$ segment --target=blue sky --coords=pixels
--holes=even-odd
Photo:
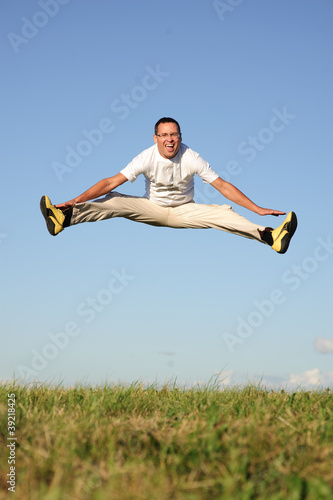
[[[332,172],[333,4],[328,0],[218,1],[190,0],[95,1],[81,0],[1,1],[1,182],[2,188],[0,225],[2,330],[0,379],[20,378],[28,381],[100,384],[106,382],[152,382],[205,383],[218,374],[222,384],[243,384],[260,381],[268,387],[333,387],[332,273],[333,269]],[[181,230],[151,227],[120,219],[72,227],[53,239],[48,233],[39,210],[39,198],[46,193],[57,204],[78,195],[99,180],[117,173],[136,155],[153,144],[153,125],[161,116],[174,116],[181,124],[184,143],[202,155],[221,176],[234,184],[259,205],[298,214],[299,226],[288,252],[281,256],[262,244],[215,230]],[[202,203],[226,203],[222,196],[197,178],[195,201]],[[261,217],[234,205],[235,210],[257,223],[277,226],[283,219]],[[144,180],[140,178],[133,184],[127,183],[118,190],[128,194],[144,195]]]

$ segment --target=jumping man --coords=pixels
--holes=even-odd
[[[259,215],[285,216],[286,212],[259,207],[232,184],[221,179],[201,156],[182,143],[182,137],[179,124],[175,119],[163,117],[155,124],[154,145],[137,156],[122,170],[118,174],[100,181],[82,194],[64,203],[53,205],[47,195],[41,198],[40,206],[49,232],[54,236],[60,233],[65,228],[84,222],[92,222],[115,217],[123,217],[134,221],[152,225],[176,228],[214,228],[256,240],[270,246],[277,252],[282,254],[286,252],[298,224],[295,212],[289,212],[284,222],[275,229],[253,223],[233,211],[230,205],[215,205],[198,204],[193,201],[194,193],[194,174],[199,175],[205,182],[210,184],[229,200]],[[129,196],[113,191],[128,180],[132,182],[141,174],[145,175],[146,189],[144,197]]]

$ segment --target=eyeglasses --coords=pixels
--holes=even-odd
[[[167,133],[157,134],[155,135],[163,139],[169,137],[175,139],[180,137],[180,134],[175,132],[174,133],[168,134]]]

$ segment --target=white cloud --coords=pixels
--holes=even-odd
[[[319,384],[320,382],[320,371],[318,368],[314,368],[316,369],[309,370],[299,374],[290,374],[288,384],[295,385],[299,385],[301,386],[306,385],[306,386],[310,385],[314,386]]]
[[[316,350],[321,353],[333,353],[333,338],[328,338],[318,337],[315,341],[314,345]]]
[[[325,388],[333,385],[333,372],[321,373],[318,368],[313,368],[315,369],[305,371],[305,372],[298,374],[291,374],[287,383],[287,387],[290,388],[290,387],[303,389],[318,388],[322,387]]]
[[[231,384],[231,377],[234,372],[232,371],[234,370],[224,370],[220,372],[215,372],[216,376],[217,374],[217,379],[220,386],[230,386]]]

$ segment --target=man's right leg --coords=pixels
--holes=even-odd
[[[89,202],[81,203],[74,205],[69,225],[73,225],[85,222],[93,222],[118,217],[126,218],[134,221],[156,226],[166,226],[168,215],[168,209],[158,205],[145,198],[121,194],[117,192],[112,192],[102,198]]]
[[[64,228],[64,224],[66,217],[63,211],[55,207],[47,196],[43,196],[40,201],[40,207],[41,211],[46,223],[48,231],[51,235],[55,236],[61,232]]]
[[[86,222],[93,222],[118,217],[123,217],[134,221],[156,226],[166,226],[168,219],[168,209],[157,205],[145,198],[125,195],[115,192],[113,192],[100,199],[89,202],[80,203],[68,209],[61,210],[52,205],[48,197],[43,196],[41,202],[41,209],[50,233],[55,236],[65,228],[74,225]],[[56,230],[53,229],[56,225]]]

